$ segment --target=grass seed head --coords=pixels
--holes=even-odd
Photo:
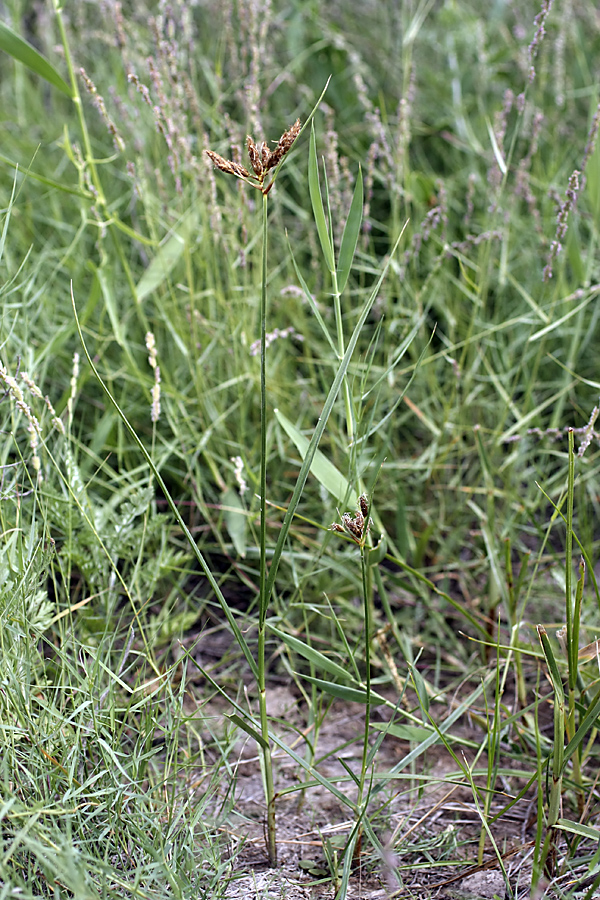
[[[211,150],[205,150],[205,152],[217,168],[224,172],[238,177],[249,178],[250,174],[241,164],[225,159],[215,152]]]
[[[247,135],[246,142],[247,150],[251,165],[256,176],[261,182],[264,177],[265,172],[263,166],[260,152],[253,139],[250,135]]]
[[[300,119],[297,119],[293,125],[286,131],[282,135],[275,150],[270,155],[268,169],[274,168],[288,153],[301,130],[301,126]]]
[[[249,173],[241,164],[224,158],[212,150],[206,149],[205,152],[216,167],[227,174],[232,174],[245,180],[253,186],[261,190],[264,194],[268,193],[273,183],[273,178],[266,186],[264,182],[267,172],[275,168],[288,153],[301,130],[301,124],[298,118],[295,123],[282,134],[275,149],[271,151],[265,141],[256,143],[250,134],[246,136],[246,146],[252,169],[254,174]]]

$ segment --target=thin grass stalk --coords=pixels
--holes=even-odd
[[[370,580],[368,570],[368,557],[369,549],[364,540],[361,549],[361,566],[363,597],[365,640],[365,690],[366,696],[364,724],[363,750],[362,755],[357,804],[360,812],[363,803],[367,769],[367,762],[369,751],[369,740],[371,697],[371,676],[370,649],[372,622],[371,609],[371,592],[369,588]],[[360,852],[360,831],[357,843],[357,852]]]
[[[579,646],[580,616],[585,570],[580,562],[580,575],[577,585],[575,598],[573,598],[572,578],[573,574],[573,526],[575,469],[574,430],[570,428],[568,434],[568,469],[566,523],[566,569],[565,578],[568,674],[568,700],[566,718],[566,728],[567,740],[571,740],[576,730],[576,695],[579,661]],[[575,782],[579,786],[578,795],[578,803],[583,813],[584,801],[580,763],[580,748],[573,753],[573,774]]]
[[[341,295],[338,286],[337,272],[335,268],[331,271],[332,283],[332,287],[337,336],[338,350],[338,356],[339,360],[343,359],[345,351],[345,346],[342,315],[341,308]],[[346,374],[343,384],[346,424],[346,428],[349,445],[352,446],[354,439],[354,414],[349,379]],[[363,486],[359,484],[359,492],[362,492]]]
[[[505,540],[505,568],[508,597],[508,608],[510,632],[511,636],[510,643],[513,648],[515,665],[517,694],[519,704],[523,709],[527,704],[526,688],[524,679],[521,652],[518,650],[520,625],[517,608],[519,588],[524,572],[524,564],[522,564],[518,585],[515,587],[511,550],[512,546],[510,537]]]
[[[259,746],[259,752],[262,756],[265,797],[267,804],[267,848],[269,863],[274,868],[277,864],[275,797],[272,760],[270,745],[266,699],[266,672],[265,661],[266,619],[269,601],[267,588],[266,543],[266,480],[267,458],[267,408],[266,385],[266,330],[267,308],[267,251],[268,229],[268,193],[262,193],[262,215],[263,219],[262,238],[262,273],[260,315],[260,439],[261,443],[260,460],[260,558],[259,613],[257,657],[258,679],[258,694],[261,734],[264,743]]]
[[[483,808],[480,812],[482,824],[478,849],[478,865],[483,864],[486,837],[489,831],[488,826],[492,801],[494,797],[494,788],[497,777],[499,742],[500,704],[503,688],[500,681],[500,658],[499,627],[497,627],[497,634],[496,653],[494,703],[493,717],[490,728],[490,719],[487,707],[487,697],[483,696],[486,707],[487,731],[487,763],[486,786],[483,798]]]
[[[568,665],[568,680],[569,690],[575,689],[578,664],[578,643],[574,643],[575,633],[579,629],[575,627],[573,612],[572,579],[573,531],[574,489],[574,433],[571,427],[568,433],[568,472],[567,495],[565,555],[565,590],[566,612],[566,634]]]
[[[574,737],[577,725],[576,720],[576,711],[577,707],[576,696],[576,691],[583,688],[578,677],[579,649],[579,632],[581,609],[585,577],[585,563],[582,557],[579,566],[579,577],[576,585],[573,622],[574,628],[573,638],[575,649],[575,685],[571,687],[571,679],[569,679],[568,694],[568,711],[566,727],[568,742]],[[581,766],[581,759],[582,751],[580,745],[572,754],[573,774],[573,779],[577,787],[577,798],[579,814],[583,815],[585,804]]]
[[[81,134],[84,148],[84,158],[89,170],[92,183],[98,194],[95,201],[99,206],[106,207],[106,201],[93,156],[87,125],[83,111],[82,101],[70,52],[70,48],[62,16],[62,4],[57,0],[53,0],[53,7],[59,30],[66,65],[73,96],[72,97]]]

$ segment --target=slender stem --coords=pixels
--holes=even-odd
[[[341,297],[338,286],[337,273],[335,270],[331,272],[333,297],[337,336],[338,350],[338,357],[341,361],[345,352],[345,347],[342,316],[341,309]],[[349,381],[346,375],[343,384],[347,434],[350,445],[354,438],[354,418]]]
[[[81,97],[75,72],[62,16],[62,4],[57,0],[53,0],[54,10],[60,34],[66,64],[73,93],[72,99],[74,104],[84,147],[84,157],[90,173],[91,180],[98,194],[96,204],[105,208],[106,202],[93,157],[86,121],[83,112]]]
[[[568,435],[569,444],[568,451],[568,466],[566,542],[565,555],[565,579],[567,644],[568,660],[568,683],[570,689],[574,689],[576,684],[578,649],[574,642],[575,624],[573,618],[572,571],[574,487],[574,431],[570,427]]]
[[[371,599],[369,587],[370,583],[367,558],[368,548],[364,542],[361,548],[361,563],[364,611],[365,645],[365,665],[366,669],[365,678],[366,700],[365,708],[364,727],[363,747],[357,805],[360,812],[362,806],[366,779],[369,744],[370,713],[371,703],[371,672],[370,655],[371,633]]]
[[[260,311],[260,455],[260,594],[259,629],[263,629],[267,611],[268,599],[266,592],[266,481],[267,459],[267,425],[266,392],[266,329],[267,307],[267,215],[268,199],[267,195],[263,193],[262,198],[263,221],[262,250],[262,277]]]
[[[267,413],[266,390],[266,329],[267,307],[267,243],[268,201],[267,194],[263,193],[262,212],[263,216],[262,275],[260,312],[260,467],[260,566],[258,644],[257,655],[259,702],[262,744],[260,750],[262,755],[265,796],[267,804],[267,850],[270,864],[273,868],[277,863],[275,800],[272,761],[270,746],[266,700],[265,639],[265,627],[269,599],[267,591],[266,542],[266,480],[267,458]]]

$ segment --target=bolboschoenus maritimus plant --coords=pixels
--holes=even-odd
[[[265,651],[267,613],[273,585],[272,579],[267,582],[266,487],[267,443],[267,387],[266,383],[267,315],[267,257],[268,235],[268,196],[283,162],[303,128],[298,118],[291,127],[283,132],[275,148],[270,150],[265,140],[256,144],[250,135],[245,139],[252,172],[239,163],[225,159],[212,150],[205,150],[206,154],[219,170],[237,177],[250,186],[259,189],[262,195],[262,255],[260,321],[260,532],[259,616],[258,622],[257,679],[260,724],[260,737],[257,741],[259,747],[267,810],[267,849],[270,866],[276,866],[277,860],[275,805],[275,794],[267,711],[266,688]]]

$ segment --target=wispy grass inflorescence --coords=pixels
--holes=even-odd
[[[151,390],[152,399],[151,412],[151,420],[154,424],[159,420],[161,408],[160,402],[161,394],[161,381],[160,368],[157,362],[157,352],[155,338],[153,332],[147,332],[145,337],[146,347],[148,351],[148,362],[154,372],[154,384]]]
[[[67,402],[68,421],[72,423],[73,410],[75,401],[77,394],[78,382],[80,370],[80,355],[76,350],[73,354],[70,384],[70,391],[69,398]]]
[[[554,239],[551,243],[546,265],[543,271],[543,281],[546,282],[552,278],[553,272],[553,265],[557,257],[562,250],[562,243],[567,231],[568,221],[569,215],[575,206],[580,187],[580,171],[575,169],[570,177],[564,200],[559,206],[557,216],[557,225]]]
[[[85,69],[82,66],[79,71],[82,79],[94,105],[100,114],[110,134],[116,151],[121,153],[125,148],[125,143],[114,122],[108,113],[104,99],[97,89],[95,85],[88,75]]]
[[[5,396],[11,396],[15,403],[16,408],[23,413],[27,421],[27,429],[31,454],[31,463],[38,481],[42,481],[41,462],[39,454],[40,440],[42,436],[42,430],[39,419],[33,412],[26,400],[17,379],[11,375],[6,367],[0,362],[0,381],[4,384],[6,391]],[[19,377],[27,387],[33,397],[43,400],[52,418],[52,424],[61,434],[65,433],[64,425],[58,417],[50,399],[42,394],[41,390],[30,376],[22,372]]]
[[[293,326],[289,326],[283,329],[276,328],[271,332],[267,332],[265,336],[265,347],[268,348],[276,339],[292,337],[301,343],[304,339],[304,335],[297,333]],[[256,356],[260,352],[261,344],[260,338],[251,344],[249,352],[251,356]]]
[[[238,486],[238,490],[240,497],[243,497],[248,490],[248,485],[244,476],[244,465],[242,457],[238,455],[230,458],[234,465],[234,476]]]
[[[542,0],[541,10],[535,18],[534,23],[536,30],[532,40],[528,48],[528,56],[530,68],[529,71],[529,79],[530,85],[535,79],[535,68],[534,64],[541,44],[546,33],[545,29],[546,21],[553,5],[553,0]]]
[[[593,441],[600,444],[600,433],[594,428],[600,409],[598,406],[594,406],[589,419],[586,425],[578,428],[569,427],[563,428],[550,428],[543,430],[537,427],[532,428],[527,430],[526,434],[540,438],[547,438],[554,441],[557,441],[568,437],[570,433],[581,437],[581,442],[577,454],[579,458],[583,457],[585,452]],[[513,435],[505,439],[505,443],[513,443],[522,439],[522,435]]]

